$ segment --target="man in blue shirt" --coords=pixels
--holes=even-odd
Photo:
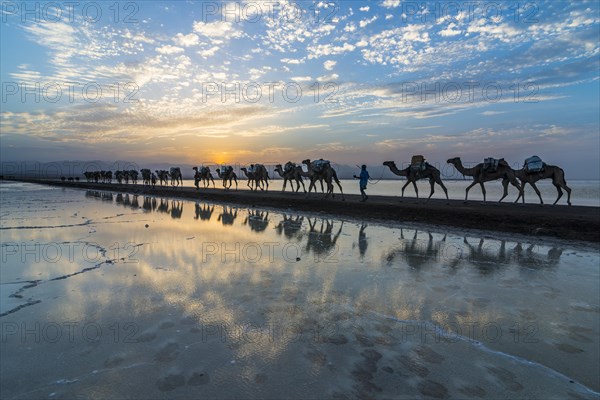
[[[366,165],[362,165],[361,170],[360,176],[353,175],[355,176],[352,176],[356,179],[360,179],[359,186],[360,184],[360,190],[362,197],[362,202],[367,201],[368,197],[365,192],[365,191],[367,187],[368,180],[370,177],[368,172],[366,169]]]

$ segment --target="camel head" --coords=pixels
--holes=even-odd
[[[447,163],[451,164],[455,164],[460,162],[460,157],[457,157],[453,158],[449,159],[448,158]]]
[[[198,171],[198,169],[196,166],[192,168],[194,171]]]
[[[390,167],[395,167],[395,162],[393,161],[387,161],[383,162],[383,165],[392,168]]]
[[[247,172],[247,168],[245,167],[240,168],[241,171]]]
[[[216,174],[220,174],[220,168],[216,168],[215,171],[218,173]]]
[[[310,159],[306,159],[302,161],[302,164],[310,165],[311,160]]]

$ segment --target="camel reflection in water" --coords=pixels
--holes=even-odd
[[[223,225],[233,225],[234,222],[237,217],[238,212],[237,208],[236,208],[229,206],[223,205],[222,207],[222,211],[218,217],[218,221],[221,221]]]
[[[170,212],[171,218],[176,219],[180,219],[182,215],[183,211],[183,201],[179,201],[173,200],[171,203],[171,208]]]
[[[563,252],[563,248],[555,247],[542,248],[534,244],[480,237],[462,237],[462,241],[447,241],[447,234],[412,229],[412,234],[408,234],[406,228],[401,228],[399,242],[381,255],[383,262],[389,265],[396,264],[398,259],[407,264],[413,271],[418,271],[426,267],[437,266],[449,267],[448,272],[453,274],[459,266],[473,266],[481,275],[492,275],[512,265],[520,266],[522,272],[556,268],[559,264]],[[348,252],[349,248],[337,249],[338,241],[343,231],[344,221],[337,222],[326,218],[310,217],[282,213],[279,220],[275,217],[274,227],[277,234],[284,236],[288,240],[295,240],[299,242],[306,237],[306,251],[325,257]],[[174,219],[182,219],[184,201],[144,196],[141,208],[136,195],[87,190],[85,197],[103,201],[112,201],[121,206],[133,209],[141,209],[145,212],[156,212],[168,214]],[[238,208],[230,206],[217,206],[204,203],[195,203],[194,220],[210,221],[215,210],[221,208],[218,220],[224,225],[233,225],[238,215]],[[272,213],[255,209],[250,209],[242,224],[249,227],[252,232],[265,232],[273,218]],[[368,249],[367,224],[361,223],[358,230],[358,240],[347,244],[353,249],[358,246],[359,260],[363,261]],[[303,229],[305,219],[308,221],[308,231]],[[335,229],[336,224],[340,225]]]
[[[206,221],[210,221],[211,218],[214,211],[214,205],[209,205],[205,203],[201,204],[199,203],[195,203],[195,214],[194,219],[199,220]]]
[[[436,264],[442,253],[446,239],[446,233],[441,240],[435,241],[430,231],[426,232],[428,236],[428,240],[422,240],[418,238],[419,231],[415,229],[412,239],[405,239],[404,234],[404,229],[401,229],[401,235],[400,239],[403,243],[401,247],[393,250],[388,253],[385,258],[388,265],[391,265],[395,258],[399,257],[409,265],[412,269],[417,271],[429,264]]]
[[[537,244],[530,244],[524,251],[523,246],[519,241],[513,248],[508,249],[505,240],[500,240],[498,245],[497,240],[485,242],[484,238],[480,238],[479,244],[475,246],[469,243],[466,236],[463,242],[469,251],[468,258],[470,262],[476,265],[481,273],[488,274],[496,271],[503,266],[507,266],[514,264],[526,269],[551,269],[557,267],[563,251],[561,248],[551,247],[545,256],[539,253]]]
[[[309,217],[307,218],[309,225],[308,239],[306,245],[306,250],[318,255],[329,256],[334,256],[338,251],[336,244],[342,232],[343,225],[343,221],[340,222],[340,226],[335,234],[333,233],[334,223],[327,219],[321,218],[319,229],[317,229],[317,217],[313,218],[313,220]]]
[[[102,200],[104,201],[108,201],[112,202],[113,200],[113,193],[109,192],[103,192],[99,191],[87,190],[85,194],[86,197],[89,197]]]
[[[145,212],[150,212],[155,210],[157,205],[156,198],[152,197],[145,196],[143,201],[142,208]]]
[[[481,275],[491,275],[514,264],[526,269],[546,269],[556,267],[560,260],[563,250],[555,247],[550,248],[545,256],[536,250],[537,246],[533,244],[524,249],[522,244],[513,242],[514,246],[505,240],[488,239],[481,236],[476,244],[472,243],[474,238],[463,237],[462,243],[453,242],[447,243],[447,235],[436,241],[431,232],[426,232],[428,239],[419,239],[419,231],[415,229],[412,239],[404,239],[404,229],[401,229],[401,246],[388,252],[384,258],[388,265],[392,264],[396,258],[400,258],[413,269],[417,271],[427,266],[435,266],[439,265],[450,268],[449,272],[451,273],[464,263],[474,266]]]
[[[298,241],[300,241],[304,235],[302,228],[304,217],[299,215],[294,216],[285,214],[282,215],[283,219],[275,226],[276,232],[280,235],[282,235],[289,240],[295,239]]]
[[[269,219],[269,211],[261,211],[254,209],[248,211],[248,214],[246,218],[243,223],[244,225],[248,225],[252,231],[257,232],[262,232],[268,227]]]
[[[134,195],[130,196],[129,194],[125,194],[117,193],[115,199],[115,203],[119,204],[125,207],[133,209],[139,209],[138,195]]]
[[[553,247],[549,248],[545,256],[535,251],[537,246],[533,244],[529,245],[524,251],[522,244],[518,243],[514,250],[515,257],[517,262],[521,267],[531,269],[552,269],[557,268],[563,252],[563,248]]]

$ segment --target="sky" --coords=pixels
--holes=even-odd
[[[195,2],[191,1],[65,2],[2,2],[0,75],[2,83],[0,146],[1,161],[124,160],[135,162],[204,164],[219,163],[270,163],[325,158],[337,163],[379,165],[384,161],[408,162],[412,154],[422,154],[432,163],[445,164],[446,159],[459,156],[466,162],[477,162],[486,157],[502,157],[515,166],[534,153],[549,164],[560,165],[571,179],[600,179],[600,85],[599,80],[600,6],[598,1],[438,1],[383,0],[379,1],[281,1]]]

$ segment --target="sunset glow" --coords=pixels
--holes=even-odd
[[[328,2],[224,2],[162,1],[105,3],[2,2],[1,45],[2,112],[1,117],[1,161],[108,160],[121,159],[140,163],[149,162],[221,163],[280,162],[322,157],[351,165],[358,163],[379,164],[386,159],[407,160],[413,154],[425,154],[429,160],[443,163],[453,155],[476,161],[491,155],[519,163],[533,153],[566,169],[570,177],[599,178],[599,5],[598,1],[468,2],[423,2],[386,0],[373,2],[338,1]]]

